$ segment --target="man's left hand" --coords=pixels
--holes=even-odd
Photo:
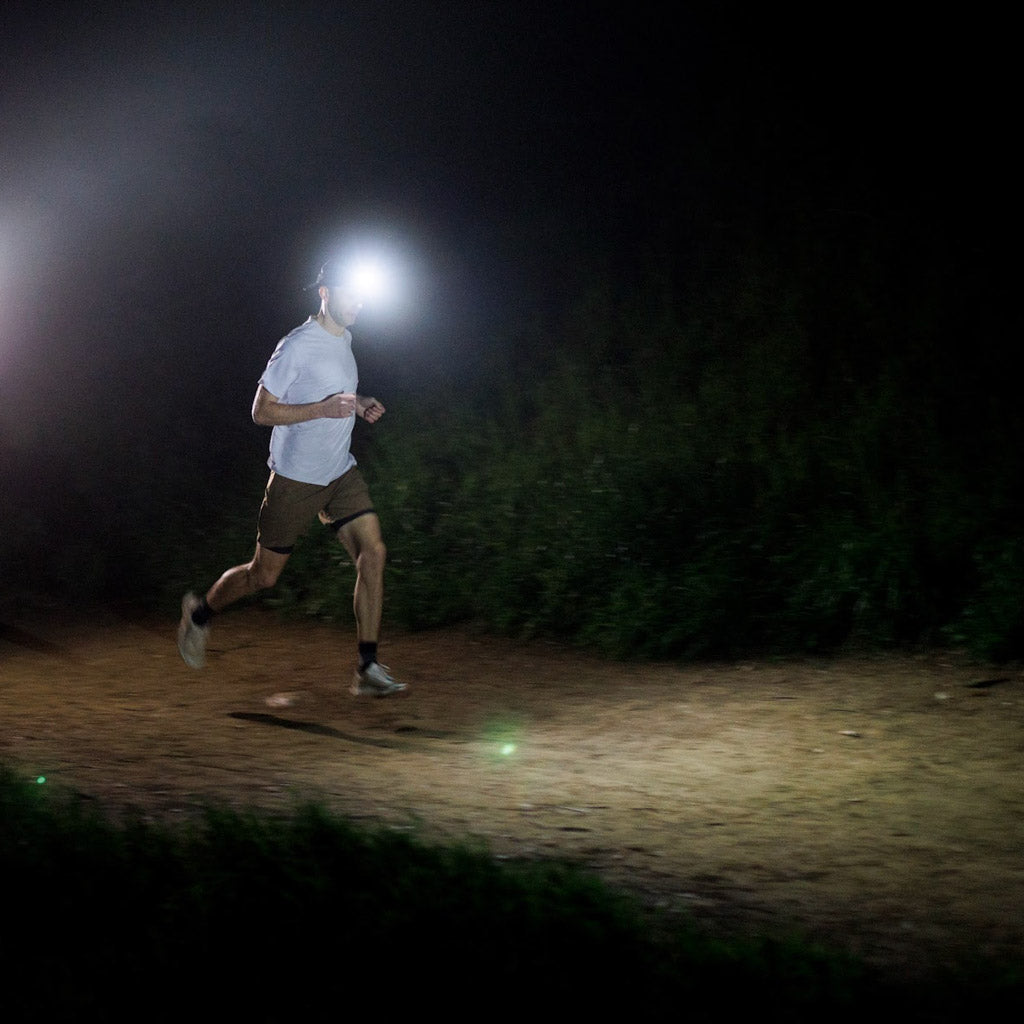
[[[356,396],[356,410],[357,414],[369,423],[374,423],[382,417],[385,412],[385,407],[376,398],[360,396]]]

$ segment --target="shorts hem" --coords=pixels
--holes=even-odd
[[[333,532],[337,532],[340,528],[356,519],[368,514],[372,514],[376,511],[373,507],[364,509],[352,514],[336,520],[332,520],[324,524],[329,529]]]

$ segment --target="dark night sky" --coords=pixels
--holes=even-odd
[[[4,5],[0,24],[0,455],[101,443],[107,432],[146,431],[176,417],[246,420],[255,381],[279,336],[310,312],[301,288],[333,246],[355,237],[382,246],[402,270],[403,293],[392,307],[363,314],[363,365],[384,377],[388,367],[407,383],[441,372],[455,377],[474,346],[557,302],[590,266],[623,277],[652,255],[685,267],[700,254],[704,231],[754,217],[781,224],[796,210],[842,210],[852,216],[946,224],[957,245],[986,260],[1011,229],[1006,203],[1014,181],[1008,27],[984,18],[898,23],[865,7],[800,17],[736,3],[683,4],[664,8],[521,2],[299,4],[64,4]]]

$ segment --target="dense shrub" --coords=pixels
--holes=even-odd
[[[562,312],[481,340],[482,358],[452,367],[448,387],[397,392],[381,425],[356,431],[358,454],[381,512],[389,553],[387,621],[415,629],[465,622],[512,634],[554,636],[620,657],[667,657],[831,650],[846,644],[956,643],[984,657],[1013,658],[1024,653],[1021,605],[1024,412],[1003,359],[1012,327],[986,298],[986,282],[940,262],[914,265],[892,241],[808,231],[777,253],[731,244],[708,254],[705,273],[684,287],[658,276],[629,288],[597,285]],[[217,450],[233,451],[230,467],[212,457],[145,461],[146,472],[108,486],[123,502],[58,534],[20,510],[0,540],[9,582],[49,585],[81,601],[99,594],[171,608],[185,586],[206,586],[225,568],[249,557],[264,474],[265,437],[251,430],[237,451],[219,434]],[[290,612],[349,620],[353,572],[341,547],[315,527],[298,548],[269,603]],[[198,442],[185,431],[175,449],[191,453]]]
[[[753,272],[683,320],[652,298],[645,310],[616,313],[608,298],[593,298],[564,325],[558,354],[540,351],[494,375],[490,406],[437,415],[410,413],[377,436],[368,462],[392,551],[389,614],[412,626],[472,618],[493,629],[560,636],[618,655],[649,656],[827,649],[851,642],[873,645],[954,640],[986,656],[1021,654],[1018,468],[1001,453],[1008,438],[1022,438],[1021,417],[1000,380],[981,372],[989,414],[960,429],[977,396],[950,386],[950,348],[969,349],[972,339],[937,334],[934,359],[917,362],[904,345],[887,354],[878,338],[862,358],[839,343],[829,350],[812,329],[820,312],[788,282]]]

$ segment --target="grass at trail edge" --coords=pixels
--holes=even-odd
[[[762,1020],[852,1019],[885,1007],[913,1020],[954,1019],[957,1006],[981,1008],[1009,999],[1022,1003],[1022,981],[1003,973],[961,991],[908,992],[863,969],[854,959],[793,941],[747,939],[730,943],[705,937],[690,921],[661,919],[572,865],[548,862],[500,863],[482,849],[430,847],[405,834],[362,830],[310,804],[285,817],[209,809],[200,824],[172,828],[136,817],[115,822],[75,795],[54,793],[0,765],[0,973],[5,1021],[179,1020],[200,1010],[255,1021],[282,1021],[340,1013],[367,1002],[379,1010],[427,1010],[492,1019],[545,1009],[572,1013],[623,1010],[634,1018],[708,1020],[750,1013]]]

